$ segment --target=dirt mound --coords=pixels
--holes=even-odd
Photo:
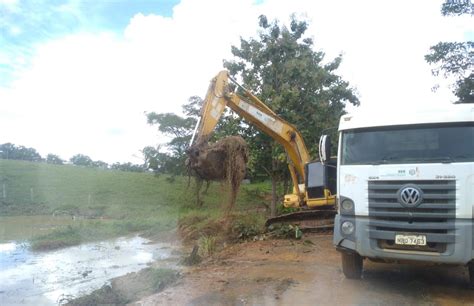
[[[203,181],[227,181],[230,187],[230,196],[228,206],[229,211],[233,208],[235,201],[241,182],[245,176],[246,170],[246,165],[248,161],[248,147],[244,139],[239,136],[229,136],[211,144],[206,141],[201,141],[190,147],[187,151],[188,157],[187,164],[189,172],[198,179],[197,202],[201,204],[199,199],[201,186]]]

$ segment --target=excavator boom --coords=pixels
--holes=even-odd
[[[271,109],[249,91],[230,78],[227,71],[221,71],[211,82],[202,107],[201,118],[198,129],[199,133],[196,141],[198,142],[207,139],[214,129],[218,122],[226,107],[228,107],[240,116],[282,145],[287,153],[289,161],[289,169],[295,190],[294,195],[290,200],[293,204],[290,206],[300,206],[300,202],[304,200],[304,196],[299,196],[302,192],[300,185],[306,181],[304,166],[310,161],[310,157],[302,137],[298,130],[291,124],[287,122],[274,113]],[[229,88],[229,79],[245,91],[245,97],[233,92]]]
[[[335,196],[325,189],[323,197],[315,198],[310,198],[306,189],[308,178],[305,168],[311,159],[302,136],[295,126],[289,123],[280,117],[271,109],[248,90],[243,87],[230,77],[226,70],[219,72],[217,76],[213,78],[209,86],[201,111],[201,117],[196,129],[197,136],[195,141],[198,143],[208,140],[224,111],[228,107],[241,117],[245,119],[248,123],[253,125],[283,146],[288,156],[288,166],[291,176],[293,184],[293,194],[285,195],[284,206],[305,208],[324,207],[326,212],[320,215],[333,215]],[[233,83],[243,90],[243,95],[231,90],[229,82]],[[282,215],[280,219],[286,219]],[[290,216],[286,218],[291,219]]]

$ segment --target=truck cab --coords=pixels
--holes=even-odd
[[[417,110],[405,109],[400,112],[361,112],[343,116],[340,121],[337,172],[337,213],[335,219],[333,244],[342,254],[343,273],[349,278],[361,278],[364,258],[384,262],[423,262],[443,264],[468,265],[470,274],[470,282],[474,284],[474,136],[474,106],[467,104],[452,104],[444,107]]]

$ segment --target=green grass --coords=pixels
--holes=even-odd
[[[179,278],[177,271],[164,268],[157,268],[149,267],[138,272],[129,277],[125,276],[116,278],[112,280],[110,285],[105,285],[99,289],[85,296],[70,300],[60,302],[67,302],[67,305],[83,306],[96,305],[124,305],[137,300],[142,296],[150,295],[161,291],[167,287],[175,283]]]
[[[216,219],[222,214],[227,198],[219,183],[213,183],[204,199],[204,205],[200,208],[195,205],[193,181],[188,188],[188,177],[177,177],[172,183],[167,175],[162,175],[157,177],[150,173],[136,173],[63,165],[63,166],[21,161],[0,160],[0,216],[15,215],[72,215],[81,220],[70,225],[57,229],[51,233],[32,238],[32,246],[37,249],[55,248],[72,245],[87,241],[97,240],[124,235],[135,232],[145,232],[151,235],[158,232],[175,228],[179,219],[198,217],[205,219]],[[257,184],[243,185],[237,201],[236,211],[247,211],[258,207],[263,208],[264,197],[271,187],[267,182]],[[6,198],[3,197],[3,184],[5,184]]]

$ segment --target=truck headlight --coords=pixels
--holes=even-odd
[[[344,221],[341,226],[341,230],[343,234],[347,235],[351,235],[354,231],[355,227],[354,223],[350,221]]]
[[[341,204],[341,209],[345,212],[353,212],[354,210],[354,202],[351,200],[346,198],[346,199],[343,200]]]

